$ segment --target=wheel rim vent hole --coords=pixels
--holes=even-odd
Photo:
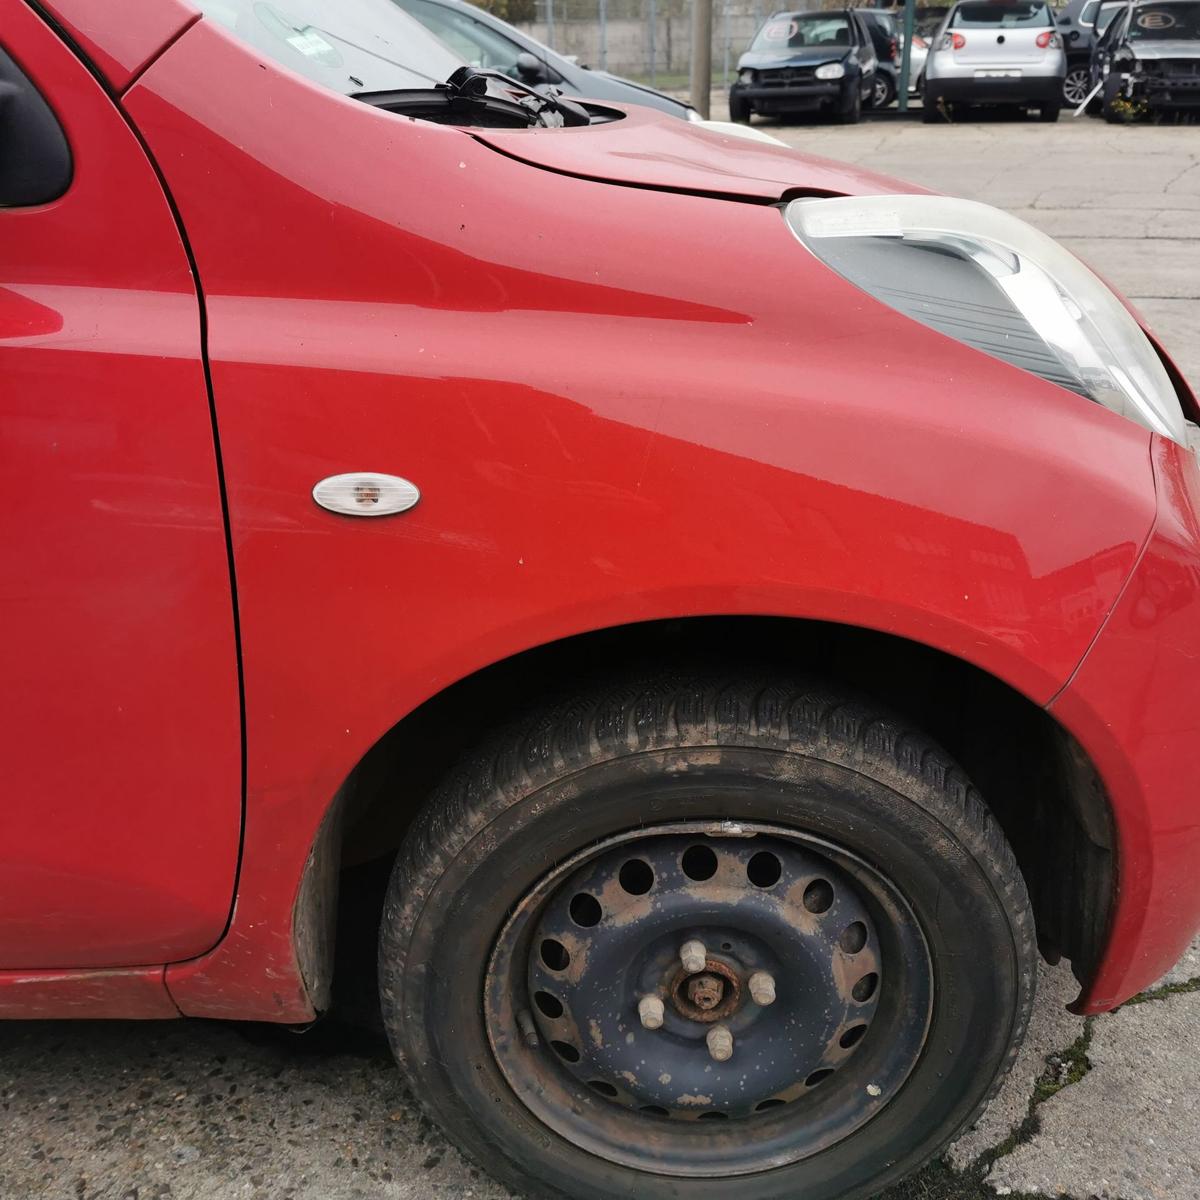
[[[623,864],[619,873],[619,881],[623,890],[628,894],[638,896],[648,893],[654,885],[654,872],[648,863],[640,859],[632,859]]]
[[[878,974],[870,973],[859,979],[852,989],[853,998],[860,1003],[865,1003],[873,997],[878,987]]]
[[[839,1043],[843,1049],[850,1049],[857,1045],[864,1037],[869,1027],[865,1024],[859,1024],[848,1029],[840,1036]]]
[[[764,889],[769,888],[779,881],[782,873],[782,866],[777,856],[767,851],[760,851],[752,856],[747,865],[747,876],[750,882],[757,887]]]
[[[861,922],[854,922],[845,929],[839,939],[839,945],[846,954],[857,954],[866,946],[868,935],[865,924]]]
[[[565,946],[555,939],[546,939],[541,943],[540,956],[545,966],[551,970],[560,972],[566,970],[570,963],[570,956]]]
[[[640,1108],[641,1112],[652,1116],[665,1117],[669,1116],[668,1110],[659,1106],[647,1105]]]
[[[579,926],[585,928],[590,928],[599,924],[603,915],[603,910],[598,900],[593,896],[587,893],[582,892],[577,894],[572,898],[569,909],[572,920]]]
[[[758,1103],[755,1107],[755,1112],[764,1112],[784,1105],[788,1102],[780,1098],[776,1097],[767,1099]]]
[[[555,1040],[551,1042],[551,1046],[555,1051],[565,1062],[573,1064],[578,1063],[581,1057],[580,1051],[574,1046],[569,1043]]]
[[[534,997],[535,1004],[545,1017],[552,1020],[557,1019],[563,1015],[564,1007],[561,1001],[550,993],[543,991],[538,991]]]
[[[718,864],[716,855],[711,848],[701,845],[695,845],[688,848],[683,854],[681,860],[681,866],[684,873],[688,878],[698,882],[708,880],[716,873]]]
[[[708,1111],[700,1114],[699,1120],[722,1120],[727,1119],[727,1114],[720,1111]]]
[[[834,1073],[832,1069],[825,1068],[817,1070],[808,1076],[805,1081],[805,1086],[809,1088],[816,1087]]]
[[[616,1087],[606,1081],[593,1079],[589,1081],[588,1086],[597,1093],[608,1098],[613,1099],[617,1098],[618,1094]]]
[[[835,896],[832,885],[824,879],[816,879],[808,885],[803,896],[803,902],[806,909],[816,915],[820,915],[828,911],[833,905]]]

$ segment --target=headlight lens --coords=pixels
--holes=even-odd
[[[808,249],[845,278],[898,311],[953,338],[1092,399],[1154,431],[1187,444],[1187,427],[1175,389],[1154,347],[1130,313],[1105,284],[1060,244],[1021,220],[983,203],[935,196],[885,195],[792,201],[785,213],[791,229]]]
[[[753,84],[755,80],[755,72],[750,69],[744,69],[738,72],[738,79],[740,83],[748,85]]]
[[[843,78],[845,74],[845,65],[839,62],[826,64],[818,67],[815,72],[816,78],[820,80],[834,80]]]

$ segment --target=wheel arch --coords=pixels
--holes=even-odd
[[[348,911],[356,922],[379,884],[378,868],[386,867],[424,800],[461,754],[518,715],[553,698],[618,676],[633,680],[666,671],[702,668],[816,675],[875,699],[919,725],[950,751],[980,788],[1013,846],[1032,897],[1042,952],[1050,958],[1069,957],[1082,983],[1093,975],[1104,948],[1116,879],[1112,808],[1097,771],[1077,741],[1047,710],[1003,680],[962,658],[906,638],[853,625],[797,618],[734,616],[645,621],[573,635],[503,658],[443,688],[390,728],[359,761],[339,793],[340,864]],[[362,880],[368,898],[351,894]]]

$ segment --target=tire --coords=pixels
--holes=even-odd
[[[1064,79],[1062,91],[1063,105],[1071,109],[1077,109],[1083,102],[1092,88],[1089,66],[1086,63],[1072,67],[1068,70]]]
[[[1039,121],[1043,123],[1055,123],[1059,120],[1061,106],[1057,103],[1051,104],[1043,104],[1039,110]]]
[[[1130,120],[1129,116],[1116,106],[1120,93],[1123,81],[1120,76],[1111,75],[1105,82],[1102,94],[1103,99],[1101,113],[1106,123],[1113,124],[1127,124]]]
[[[875,76],[872,93],[871,107],[875,110],[887,109],[896,99],[896,90],[894,81],[886,72],[878,71]]]
[[[730,94],[729,105],[730,120],[737,123],[750,123],[752,112],[751,106],[744,98]]]
[[[862,120],[863,103],[860,89],[856,84],[852,91],[852,97],[848,107],[835,113],[837,123],[846,125],[857,124]]]
[[[918,1168],[975,1118],[1015,1058],[1034,1000],[1035,944],[1028,898],[1012,852],[981,798],[943,751],[902,721],[823,685],[724,679],[667,679],[603,688],[532,717],[466,759],[420,813],[398,857],[385,903],[379,941],[382,1014],[395,1054],[430,1115],[475,1162],[522,1195],[563,1200],[725,1200],[734,1190],[742,1200],[862,1200]],[[742,1005],[734,1050],[754,1044],[755,1022],[826,1021],[825,1000],[802,1004],[811,980],[841,979],[833,1005],[875,1004],[870,1027],[817,1046],[854,1045],[837,1070],[807,1077],[797,1099],[735,1123],[683,1121],[695,1108],[648,1116],[601,1078],[585,1085],[592,1055],[682,1056],[682,1070],[704,1070],[706,1096],[683,1094],[671,1104],[746,1103],[745,1070],[805,1072],[798,1059],[746,1049],[736,1084],[708,1062],[703,1046],[639,1016],[637,995],[623,996],[581,1032],[570,1006],[574,988],[613,998],[641,968],[620,939],[668,914],[668,960],[683,929],[740,954],[739,930],[693,925],[691,904],[716,905],[731,884],[739,914],[792,903],[809,878],[801,922],[779,925],[807,947],[831,946],[839,974],[821,959],[801,987],[803,957],[781,957],[775,1001],[724,993]],[[670,1087],[672,1074],[635,1071],[624,1088]],[[746,1169],[762,1144],[779,1152],[772,1170]],[[858,953],[889,971],[856,978]],[[694,851],[716,862],[708,876],[687,866]],[[682,978],[697,1005],[706,993],[693,991],[685,946]],[[777,873],[753,875],[766,847]],[[828,1125],[829,1112],[843,1112],[846,1137]],[[650,883],[625,880],[631,865],[650,873]],[[536,988],[549,976],[564,999]],[[574,1110],[554,1101],[560,1091],[576,1097]]]
[[[945,119],[939,109],[940,98],[936,94],[932,94],[926,89],[922,94],[922,104],[921,117],[924,124],[938,123]]]

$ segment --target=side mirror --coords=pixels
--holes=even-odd
[[[548,79],[548,73],[544,63],[530,52],[522,52],[517,55],[516,70],[522,80],[528,83],[545,83]]]

